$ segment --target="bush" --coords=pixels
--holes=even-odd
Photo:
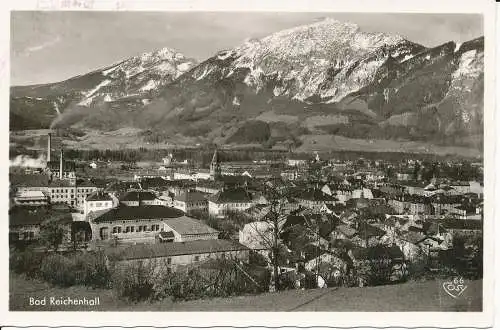
[[[270,274],[266,268],[246,265],[236,265],[236,261],[220,259],[222,260],[214,260],[195,268],[183,268],[173,272],[164,272],[160,278],[156,278],[154,287],[155,295],[155,299],[162,299],[170,296],[174,300],[189,300],[200,299],[210,297],[225,297],[250,293],[266,292],[269,286]]]
[[[83,253],[85,254],[72,255],[68,257],[60,254],[52,254],[46,257],[42,262],[40,273],[40,277],[51,284],[66,287],[76,285],[81,285],[93,287],[108,287],[110,280],[110,274],[107,268],[104,255],[100,253]]]
[[[151,263],[141,261],[123,266],[118,266],[114,268],[112,279],[112,287],[117,293],[119,297],[135,302],[147,300],[152,300],[155,295],[153,278],[154,272],[154,268]]]
[[[79,284],[96,288],[96,287],[103,288],[109,287],[111,275],[106,264],[106,259],[105,255],[101,251],[96,253],[86,253],[77,257],[75,261],[75,267],[77,271],[77,284]]]
[[[74,261],[67,258],[59,254],[53,254],[48,256],[42,261],[41,270],[40,270],[42,279],[52,284],[61,286],[66,287],[75,285],[77,281],[77,270]]]
[[[32,250],[18,251],[11,251],[9,262],[10,270],[18,274],[24,274],[29,277],[32,278],[39,276],[42,260],[42,255],[34,252]]]

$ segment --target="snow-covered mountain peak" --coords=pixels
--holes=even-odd
[[[333,102],[369,84],[378,69],[391,57],[400,63],[426,48],[405,40],[402,36],[376,32],[363,32],[358,25],[329,18],[311,23],[276,32],[260,39],[247,39],[240,46],[217,53],[212,59],[199,66],[193,73],[194,80],[217,79],[224,77],[230,77],[236,72],[246,72],[242,82],[258,91],[262,89],[265,80],[277,79],[278,88],[274,89],[275,96],[286,96],[300,100],[304,100],[314,95],[318,95],[329,102]],[[338,87],[339,81],[351,81]]]
[[[143,53],[114,64],[101,70],[102,80],[91,89],[82,91],[82,98],[78,104],[85,106],[91,105],[98,100],[103,99],[107,102],[134,95],[153,93],[166,84],[171,82],[194,66],[197,62],[193,59],[187,58],[182,54],[171,48],[166,47]]]
[[[384,46],[393,46],[406,41],[405,39],[398,35],[391,35],[384,33],[371,33],[361,31],[358,25],[351,23],[347,23],[328,18],[311,24],[280,31],[272,34],[259,40],[253,39],[246,40],[241,46],[237,48],[238,52],[245,54],[249,57],[255,57],[267,55],[271,55],[283,57],[296,56],[306,56],[312,53],[319,54],[326,58],[335,58],[350,53],[357,52],[362,55],[379,47]]]

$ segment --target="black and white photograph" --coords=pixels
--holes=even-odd
[[[484,312],[484,254],[485,225],[494,219],[485,210],[485,163],[485,123],[488,119],[485,95],[485,16],[481,13],[286,11],[130,11],[14,10],[10,12],[10,43],[8,207],[8,307],[9,311],[244,312]]]

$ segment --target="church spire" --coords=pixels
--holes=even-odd
[[[217,180],[221,175],[220,161],[218,153],[218,149],[216,148],[213,155],[211,164],[210,165],[210,176],[211,180]]]

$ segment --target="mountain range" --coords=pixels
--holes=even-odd
[[[199,63],[169,48],[143,54],[92,72],[60,82],[40,85],[11,87],[10,110],[10,130],[49,128],[72,128],[88,131],[112,131],[131,126],[145,142],[158,143],[171,140],[234,145],[262,145],[268,147],[297,147],[329,136],[352,140],[377,141],[420,142],[433,145],[468,147],[482,149],[483,137],[484,37],[461,43],[451,41],[436,47],[428,48],[397,35],[361,31],[357,25],[326,19],[315,23],[278,32],[260,39],[249,39],[232,49],[224,50]]]

